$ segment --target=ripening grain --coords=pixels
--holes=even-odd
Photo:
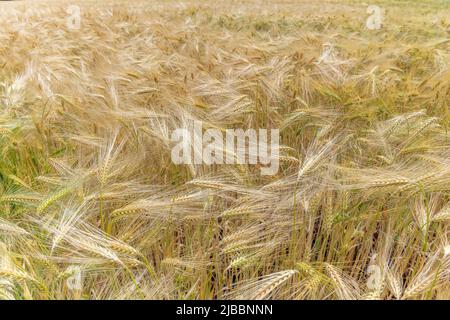
[[[189,1],[97,1],[0,3],[0,299],[449,299],[450,155],[450,27],[447,1],[376,1],[385,11],[381,30],[366,28],[367,4],[357,1],[208,1],[200,5]],[[280,128],[280,168],[276,175],[262,176],[259,165],[175,165],[171,160],[171,131],[201,120],[204,128]],[[80,6],[80,30],[68,28],[68,5]]]

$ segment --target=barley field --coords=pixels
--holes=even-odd
[[[0,299],[395,299],[450,299],[450,4],[447,0],[299,1],[147,1],[1,1],[0,6]],[[256,128],[279,129],[279,169],[274,175],[261,175],[261,164],[175,164],[170,156],[174,145],[171,132],[199,120],[205,129]]]

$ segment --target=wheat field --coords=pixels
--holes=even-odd
[[[124,1],[60,1],[0,2],[0,299],[445,299],[450,299],[450,223],[450,3],[444,0],[372,1],[383,11],[381,28],[367,28],[369,2],[353,1]],[[194,120],[202,122],[205,128],[276,128],[280,129],[279,170],[274,176],[261,175],[259,165],[173,164],[171,132]],[[70,26],[73,6],[79,9],[79,26]]]

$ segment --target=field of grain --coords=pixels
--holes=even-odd
[[[450,244],[450,5],[447,0],[302,1],[101,1],[21,1],[0,3],[0,299],[450,299]],[[176,164],[171,160],[171,132],[194,120],[203,122],[204,128],[265,128],[280,129],[279,170],[275,175],[261,175],[260,165]],[[383,24],[370,29],[371,4],[380,9]]]

